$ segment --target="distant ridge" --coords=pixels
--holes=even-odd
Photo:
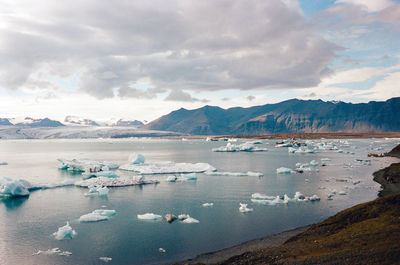
[[[368,103],[355,104],[342,102],[327,102],[320,100],[305,100],[293,99],[274,104],[269,104],[245,108],[238,107],[226,109],[208,105],[194,110],[180,109],[172,112],[144,126],[146,129],[171,131],[195,135],[251,135],[308,132],[306,133],[329,132],[395,132],[400,131],[400,98],[396,97],[383,102],[372,101]]]

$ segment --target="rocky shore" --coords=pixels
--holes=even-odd
[[[179,264],[307,264],[400,264],[400,163],[393,163],[388,167],[374,173],[374,180],[382,185],[382,189],[379,194],[380,198],[366,203],[360,204],[340,212],[319,223],[306,227],[300,228],[258,240],[248,242],[234,247],[211,253],[200,255],[194,259],[185,261]],[[400,144],[386,155],[400,158]]]

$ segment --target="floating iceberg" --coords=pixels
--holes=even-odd
[[[33,188],[33,186],[28,182],[24,180],[16,180],[5,177],[1,177],[3,178],[0,178],[0,197],[18,197],[29,196],[30,192],[28,191]]]
[[[180,174],[180,177],[177,178],[176,181],[195,181],[197,180],[196,173],[191,173],[187,174]]]
[[[277,174],[291,174],[295,172],[292,170],[293,169],[283,167],[279,167],[281,168],[277,168],[276,171]]]
[[[116,164],[111,162],[105,161],[102,162],[93,160],[85,159],[74,159],[70,160],[62,159],[57,159],[61,164],[59,167],[59,169],[78,172],[86,172],[93,173],[103,171],[109,171],[107,170],[117,169],[119,166]]]
[[[69,222],[67,222],[65,226],[59,227],[57,232],[54,232],[53,235],[57,240],[71,239],[75,237],[77,235],[76,231],[72,229],[72,228],[69,224]]]
[[[38,252],[31,254],[34,255],[38,255],[42,254],[47,255],[52,255],[56,254],[62,256],[68,256],[72,255],[72,252],[66,251],[62,251],[58,248],[52,248],[54,249],[49,249],[45,251],[39,250]]]
[[[264,176],[264,174],[257,172],[248,171],[247,173],[237,172],[225,172],[211,171],[207,171],[203,173],[210,176],[232,176],[236,177],[247,176],[256,177],[260,177]]]
[[[116,211],[114,210],[96,209],[98,210],[95,210],[91,213],[83,215],[79,218],[79,221],[82,222],[95,222],[107,220],[110,218],[108,217],[114,216],[116,213]]]
[[[189,216],[183,220],[182,223],[189,223],[187,224],[192,223],[199,223],[200,221],[196,219]]]
[[[137,218],[140,220],[158,220],[162,218],[162,216],[160,215],[155,214],[151,213],[146,213],[141,215],[139,214],[138,213]]]
[[[167,251],[165,249],[161,248],[159,248],[159,252],[161,253],[165,253]]]
[[[179,221],[180,220],[184,220],[190,217],[188,214],[181,214],[179,215],[178,216]]]
[[[310,163],[310,166],[316,167],[320,164],[315,160],[311,160],[313,161],[310,161],[309,165]]]
[[[136,172],[143,175],[154,174],[166,174],[189,173],[201,173],[207,171],[215,171],[214,167],[207,163],[185,163],[163,162],[156,163],[132,164],[125,164],[120,167],[121,170],[132,171]]]
[[[293,199],[292,199],[286,194],[283,196],[270,196],[258,193],[256,193],[252,194],[252,197],[251,202],[266,205],[287,204],[291,201],[296,202],[296,201],[300,202],[309,201],[319,201],[320,199],[317,195],[313,195],[309,197],[305,196],[299,192],[296,192]]]
[[[331,160],[330,158],[321,158],[321,161],[326,161],[324,162],[328,161],[332,161]]]
[[[96,172],[90,173],[86,172],[82,174],[84,179],[86,179],[98,177],[118,178],[119,176],[114,173],[116,172],[112,171],[98,171],[100,172]]]
[[[268,149],[266,148],[259,148],[255,146],[253,142],[248,142],[241,144],[237,145],[233,144],[232,145],[229,141],[226,146],[222,146],[218,148],[213,148],[212,151],[215,152],[261,152],[268,151]]]
[[[250,212],[254,210],[251,208],[247,208],[247,204],[239,203],[240,204],[239,211],[243,213]]]
[[[136,153],[133,153],[129,156],[128,160],[130,164],[143,164],[145,161],[145,157],[141,154]]]
[[[80,181],[76,182],[75,185],[81,187],[97,186],[110,187],[115,187],[130,186],[137,185],[152,184],[156,184],[160,182],[157,180],[145,180],[142,178],[133,177],[129,178],[115,178],[99,177],[97,178],[93,178]]]
[[[112,258],[110,257],[99,257],[99,260],[101,260],[107,263],[108,262],[112,260]]]
[[[172,175],[170,177],[169,175],[166,179],[167,182],[176,182],[177,178],[176,176]]]
[[[213,203],[203,203],[202,206],[205,207],[211,207],[215,204]]]

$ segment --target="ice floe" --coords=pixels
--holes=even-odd
[[[200,223],[200,221],[196,219],[189,216],[189,217],[184,219],[182,222],[183,223],[188,223],[186,224],[195,223]]]
[[[205,207],[213,207],[214,203],[203,203],[202,206]]]
[[[128,159],[129,163],[134,164],[143,164],[145,161],[145,157],[141,154],[136,153],[132,153],[129,157]]]
[[[186,219],[190,217],[188,214],[180,214],[179,216],[178,214],[178,219],[181,220],[182,220]]]
[[[266,148],[260,148],[255,146],[253,142],[248,142],[241,144],[237,145],[235,144],[231,144],[229,141],[226,146],[222,146],[217,148],[213,148],[212,151],[215,152],[264,152],[269,150]]]
[[[165,253],[167,251],[165,249],[161,248],[159,248],[159,252],[161,253]]]
[[[76,182],[75,185],[81,187],[97,186],[110,187],[115,187],[130,186],[137,185],[152,184],[156,184],[160,182],[157,180],[145,180],[140,176],[129,177],[111,178],[104,177],[92,178]]]
[[[190,181],[196,181],[197,179],[196,173],[190,173],[188,174],[180,174],[180,177],[177,178],[176,181],[183,181],[181,182]]]
[[[143,175],[154,174],[167,174],[188,173],[201,173],[207,171],[213,171],[216,169],[208,163],[185,163],[163,162],[156,162],[154,163],[132,164],[127,164],[120,166],[120,170],[132,171]]]
[[[59,158],[61,159],[57,159],[61,164],[59,167],[60,169],[77,172],[86,172],[93,173],[102,171],[106,171],[114,169],[118,169],[119,165],[112,162],[104,161],[100,161],[85,159],[75,159],[69,160]]]
[[[86,172],[82,174],[83,178],[86,179],[98,177],[118,178],[119,176],[113,171],[98,171],[100,172],[95,172],[89,173],[91,172]]]
[[[152,213],[146,213],[144,214],[138,214],[137,217],[139,220],[160,220],[162,217],[163,216]]]
[[[167,176],[166,181],[169,182],[176,182],[177,178],[175,175],[170,175],[172,176]]]
[[[277,168],[276,171],[277,174],[291,174],[295,172],[295,171],[289,168],[283,167],[279,167],[281,168]]]
[[[252,208],[248,208],[247,205],[249,204],[238,203],[240,204],[239,211],[243,213],[250,212],[254,210]]]
[[[308,196],[304,196],[301,192],[296,192],[293,198],[291,198],[286,194],[282,196],[270,196],[258,193],[254,193],[251,197],[252,197],[251,202],[266,205],[287,204],[290,202],[294,202],[313,201],[318,201],[321,199],[316,195]]]
[[[116,213],[116,211],[115,210],[97,209],[90,213],[80,216],[79,221],[82,222],[95,222],[108,220],[110,217],[115,215]]]
[[[53,235],[55,238],[55,239],[59,240],[70,239],[74,238],[77,234],[75,230],[73,230],[68,221],[65,226],[59,227],[57,232],[54,232]]]
[[[3,178],[0,178],[0,197],[20,197],[29,196],[30,192],[28,191],[34,187],[28,182],[24,180],[16,180],[5,177],[1,177]]]
[[[38,252],[31,254],[34,255],[42,255],[40,254],[49,255],[56,255],[54,254],[61,256],[68,256],[72,255],[72,252],[66,251],[62,251],[58,248],[54,248],[43,251],[44,250],[39,250]]]
[[[99,257],[99,261],[100,260],[107,263],[107,262],[112,261],[112,258],[110,257]]]

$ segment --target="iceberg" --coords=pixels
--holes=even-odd
[[[59,227],[57,232],[54,232],[53,235],[57,240],[71,239],[75,237],[77,235],[76,231],[72,229],[72,228],[69,224],[69,222],[67,222],[65,226]]]
[[[54,249],[49,249],[45,251],[39,250],[38,252],[31,254],[34,255],[38,255],[42,254],[47,255],[52,255],[56,254],[62,256],[68,256],[72,255],[72,252],[66,251],[62,251],[58,248],[52,248]]]
[[[276,171],[277,174],[291,174],[295,172],[292,170],[293,169],[283,167],[279,167],[281,168],[277,168]]]
[[[247,208],[247,204],[239,203],[240,204],[239,211],[243,213],[245,213],[253,211],[253,209],[251,208]]]
[[[161,253],[165,253],[167,251],[165,249],[161,248],[159,248],[159,252]]]
[[[98,177],[118,178],[119,176],[114,173],[116,172],[110,171],[98,171],[100,172],[86,173],[86,172],[82,174],[84,179],[86,179]]]
[[[112,260],[112,258],[110,257],[99,257],[99,260],[106,262],[106,263]]]
[[[145,161],[145,157],[141,154],[136,153],[133,153],[129,156],[128,160],[130,164],[143,164]]]
[[[140,220],[158,220],[162,218],[162,216],[160,215],[155,214],[151,213],[147,213],[139,215],[138,213],[137,218]]]
[[[197,179],[196,175],[195,173],[192,173],[188,174],[180,174],[180,177],[179,177],[175,180],[180,181],[196,181]]]
[[[24,180],[16,180],[5,177],[1,177],[3,178],[0,178],[0,197],[20,197],[29,196],[30,192],[28,191],[33,188],[33,186],[28,182]]]
[[[189,216],[183,220],[182,223],[189,223],[187,224],[192,223],[199,223],[200,221],[196,219]]]
[[[184,220],[190,217],[188,214],[181,214],[179,215],[178,216],[179,221],[180,220]]]
[[[76,182],[74,186],[85,187],[95,186],[112,187],[132,186],[134,185],[155,184],[156,184],[160,182],[157,180],[143,180],[143,178],[138,178],[134,177],[128,178],[129,177],[123,178],[115,178],[99,177],[97,178],[92,178]]]
[[[206,171],[215,171],[214,167],[207,163],[185,163],[163,162],[159,162],[155,163],[131,164],[125,164],[120,167],[121,170],[132,171],[143,175],[162,174],[167,174],[190,173],[202,173]]]
[[[291,201],[296,202],[315,201],[319,201],[320,199],[317,195],[313,195],[309,197],[305,196],[301,193],[300,192],[296,192],[293,199],[292,199],[286,194],[283,196],[270,196],[258,193],[256,193],[252,194],[252,197],[251,202],[266,205],[287,204]]]
[[[69,160],[58,158],[60,159],[56,159],[62,164],[59,167],[59,169],[77,172],[86,172],[93,173],[101,171],[106,171],[114,169],[118,169],[118,165],[114,163],[106,161],[98,161],[86,159],[75,159]]]
[[[339,191],[338,194],[341,195],[347,195],[346,191]]]
[[[261,148],[254,146],[254,142],[246,142],[238,145],[232,144],[229,141],[226,146],[222,146],[217,148],[213,148],[212,151],[215,152],[261,152],[268,151],[268,149],[266,148]]]
[[[214,203],[203,203],[202,206],[205,207],[213,207]]]
[[[117,213],[116,212],[115,210],[97,209],[92,212],[91,213],[80,216],[79,221],[82,222],[95,222],[107,220],[109,219],[109,217],[113,216]]]
[[[315,160],[311,160],[313,161],[310,161],[309,165],[310,163],[310,166],[316,167],[320,164]]]
[[[166,179],[167,182],[176,182],[177,178],[176,176],[172,175],[170,177],[169,175]]]

